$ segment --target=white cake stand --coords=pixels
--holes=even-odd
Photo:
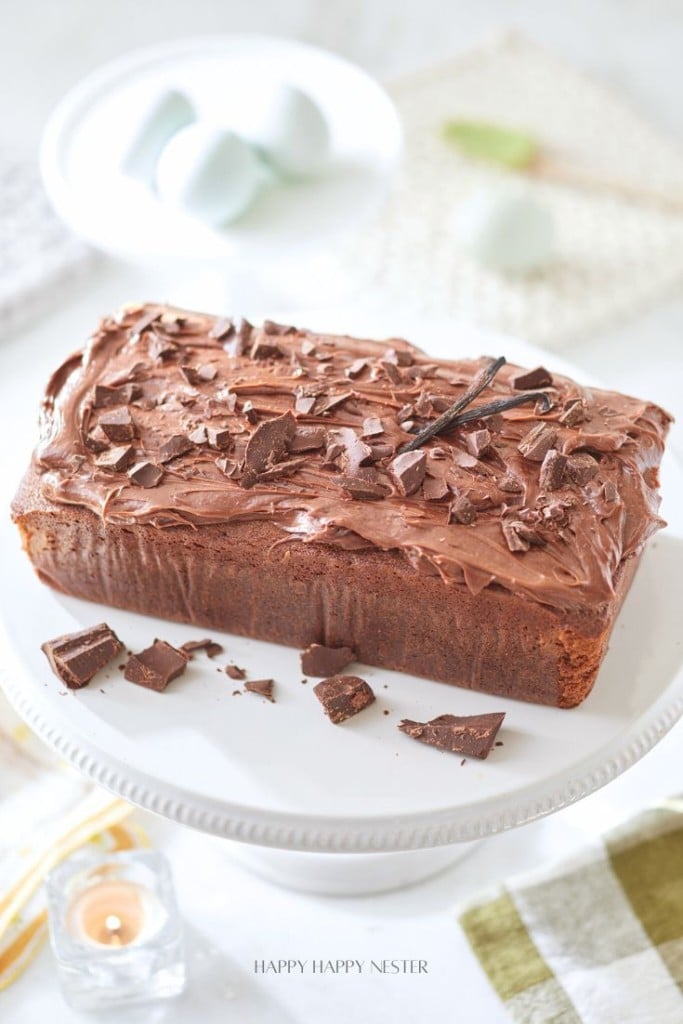
[[[143,648],[157,635],[177,644],[205,635],[205,631],[60,596],[39,583],[19,545],[17,532],[5,519],[0,538],[4,581],[0,611],[5,639],[1,684],[15,708],[44,741],[93,781],[150,811],[213,835],[240,842],[241,859],[275,880],[316,891],[338,892],[378,890],[418,879],[454,860],[471,842],[559,810],[611,781],[650,750],[683,713],[680,613],[683,602],[683,476],[671,458],[663,469],[664,513],[670,524],[649,546],[618,621],[594,691],[579,709],[564,711],[507,700],[375,668],[358,668],[377,694],[376,704],[338,728],[327,722],[309,684],[302,685],[298,651],[229,635],[215,637],[225,645],[225,656],[213,662],[200,655],[163,696],[125,682],[115,665],[80,692],[68,692],[52,674],[39,646],[44,639],[106,620],[133,651]],[[500,745],[485,762],[466,761],[413,742],[395,728],[402,717],[424,720],[446,712],[462,714],[506,711]],[[489,352],[533,365],[542,361],[561,371],[568,367],[555,357],[506,338],[445,325],[416,329],[408,336],[436,355]],[[217,668],[229,660],[247,668],[251,678],[275,678],[277,703],[272,705],[252,694],[232,695],[239,687]]]

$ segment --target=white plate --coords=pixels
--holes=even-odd
[[[376,704],[339,728],[329,724],[312,692],[313,680],[302,686],[298,651],[229,635],[219,637],[227,651],[215,663],[198,655],[185,675],[160,695],[125,682],[115,667],[79,693],[67,692],[50,671],[39,646],[44,639],[106,619],[134,651],[159,636],[177,644],[205,635],[205,631],[58,596],[37,581],[10,525],[3,525],[1,540],[5,581],[1,610],[9,659],[3,666],[3,685],[11,701],[41,737],[92,779],[144,807],[207,832],[264,845],[319,851],[388,851],[465,841],[523,823],[573,802],[619,775],[656,743],[683,712],[680,611],[683,606],[683,477],[671,458],[665,463],[663,487],[670,527],[650,544],[615,629],[611,646],[591,697],[577,710],[564,711],[493,697],[375,668],[359,669],[377,693]],[[469,714],[506,710],[501,746],[484,762],[466,761],[410,741],[395,728],[401,718],[427,719],[443,713]],[[436,355],[504,353],[510,360],[535,365],[541,362],[579,377],[568,365],[515,340],[449,325],[416,328],[409,337]],[[247,667],[251,678],[273,677],[277,682],[274,706],[251,694],[231,696],[237,685],[216,669],[229,659]],[[365,324],[363,332],[382,335],[396,325]],[[326,322],[326,328],[358,326]]]
[[[131,260],[195,260],[225,264],[237,259],[256,264],[291,256],[292,252],[351,229],[373,213],[386,194],[401,153],[402,133],[396,110],[384,90],[365,72],[335,55],[295,41],[264,36],[236,35],[182,40],[134,52],[87,77],[61,101],[46,126],[41,151],[41,165],[45,187],[58,213],[76,233],[104,250]],[[258,94],[284,83],[300,87],[316,100],[329,122],[333,155],[329,169],[317,178],[267,189],[249,213],[225,230],[214,230],[161,205],[145,186],[123,175],[119,168],[137,120],[152,99],[167,88],[181,89],[192,99],[199,116],[237,129]]]

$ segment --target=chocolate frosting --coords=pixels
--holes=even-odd
[[[670,417],[654,404],[602,390],[588,389],[555,374],[544,390],[553,403],[548,413],[532,402],[445,432],[425,443],[418,474],[395,463],[397,449],[457,400],[488,360],[436,362],[401,339],[381,342],[314,334],[268,322],[262,327],[159,306],[130,307],[103,321],[85,349],[69,358],[51,378],[43,401],[41,439],[34,457],[43,495],[52,502],[85,506],[113,525],[147,524],[160,529],[266,520],[282,529],[282,543],[300,541],[357,550],[368,548],[403,551],[418,571],[440,574],[446,584],[463,583],[474,593],[492,584],[552,607],[577,610],[609,601],[617,569],[663,522],[658,517],[657,470]],[[520,368],[506,365],[473,406],[519,394]],[[538,423],[551,429],[554,470],[551,478],[538,457]],[[101,455],[124,444],[133,448],[124,460]],[[140,465],[156,467],[141,476]]]

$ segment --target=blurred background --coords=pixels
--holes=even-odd
[[[541,0],[414,0],[240,0],[119,0],[116,4],[95,0],[63,0],[52,4],[39,0],[4,4],[0,49],[5,87],[0,91],[0,115],[5,143],[18,145],[28,151],[36,145],[41,127],[57,98],[87,72],[133,48],[187,35],[220,32],[259,32],[289,36],[331,49],[386,79],[462,52],[496,29],[513,27],[559,53],[631,98],[644,114],[666,129],[683,135],[680,64],[683,41],[683,16],[680,0],[573,0],[572,4]]]

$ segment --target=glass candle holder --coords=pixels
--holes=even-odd
[[[176,996],[184,989],[185,977],[181,923],[168,862],[158,852],[138,850],[109,854],[88,847],[69,858],[50,873],[46,882],[52,948],[57,961],[64,998],[72,1007],[83,1010],[101,1009]]]

